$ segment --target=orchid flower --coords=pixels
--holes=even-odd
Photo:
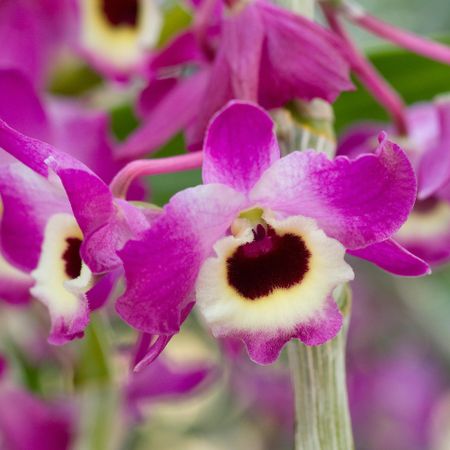
[[[127,285],[124,295],[117,300],[116,309],[122,318],[137,329],[151,334],[170,335],[176,332],[196,301],[206,322],[216,337],[235,337],[245,342],[251,359],[262,364],[274,362],[287,340],[296,338],[309,345],[318,345],[334,337],[341,327],[342,317],[332,297],[333,289],[354,278],[353,271],[344,258],[346,250],[363,257],[373,249],[386,258],[392,271],[406,275],[427,274],[428,266],[389,239],[406,220],[415,200],[416,184],[413,170],[403,151],[381,134],[379,147],[374,155],[366,155],[352,161],[343,156],[331,161],[323,154],[310,151],[293,153],[281,159],[272,120],[263,109],[245,102],[232,102],[211,121],[204,143],[203,184],[177,193],[166,206],[163,213],[139,239],[128,242],[118,254],[123,262]]]
[[[52,328],[49,339],[53,344],[60,344],[81,335],[88,322],[89,311],[102,305],[108,296],[122,263],[115,253],[127,240],[146,227],[154,210],[144,211],[123,200],[114,199],[106,183],[85,165],[69,154],[62,153],[43,141],[29,137],[12,128],[2,120],[0,124],[0,146],[22,162],[6,163],[0,166],[0,189],[3,205],[1,225],[2,253],[11,264],[25,274],[20,279],[30,288],[30,273],[34,284],[29,292],[48,307],[52,321]],[[12,125],[32,135],[37,130],[41,136],[70,151],[79,146],[78,155],[92,166],[98,166],[108,181],[112,175],[108,160],[112,161],[110,148],[106,138],[106,124],[104,115],[90,117],[67,105],[57,105],[57,113],[51,121],[31,88],[20,75],[0,71],[1,86],[0,93],[3,98],[16,99],[15,103],[22,106],[22,114],[14,116],[14,112],[0,111],[1,115]],[[80,133],[78,141],[73,140],[72,134],[75,130]]]
[[[418,179],[418,198],[413,211],[408,220],[396,234],[396,239],[412,252],[429,262],[435,264],[447,262],[450,257],[450,127],[450,101],[443,97],[434,103],[415,105],[408,110],[408,132],[407,137],[399,137],[399,142],[405,142],[405,148],[415,168]],[[355,157],[366,152],[372,151],[374,147],[374,137],[384,125],[367,123],[351,127],[342,137],[337,153]]]
[[[143,93],[138,107],[144,116],[144,123],[118,150],[118,155],[123,158],[135,157],[156,149],[176,132],[185,130],[190,149],[196,150],[200,149],[206,127],[212,115],[232,99],[241,99],[258,103],[267,109],[277,108],[296,98],[308,100],[318,97],[333,102],[341,91],[352,89],[352,85],[349,79],[349,65],[339,39],[330,32],[314,22],[263,0],[252,1],[230,6],[218,25],[213,22],[200,36],[197,28],[183,32],[155,57],[150,66],[153,75],[147,90]],[[168,77],[176,69],[188,68],[191,76]],[[165,121],[164,117],[171,117],[172,121]],[[201,109],[191,107],[201,104]]]

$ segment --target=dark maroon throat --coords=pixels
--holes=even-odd
[[[62,257],[64,261],[65,265],[65,272],[68,277],[72,279],[78,278],[80,276],[82,267],[82,262],[80,254],[80,249],[82,241],[77,238],[66,238],[67,247]]]
[[[270,227],[266,229],[259,224],[254,232],[254,240],[239,247],[227,260],[227,271],[228,283],[240,294],[248,300],[256,300],[269,294],[278,288],[288,289],[301,282],[309,268],[310,253],[301,237],[293,234],[277,235],[274,229]]]
[[[104,13],[110,24],[114,26],[127,25],[134,27],[136,26],[138,19],[139,9],[139,5],[138,0],[102,0],[102,9]]]

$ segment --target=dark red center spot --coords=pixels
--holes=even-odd
[[[308,270],[310,253],[302,239],[298,236],[293,234],[277,235],[274,229],[270,228],[265,229],[262,225],[258,225],[257,229],[253,231],[255,240],[239,247],[227,261],[227,271],[229,284],[238,291],[241,295],[250,300],[255,300],[269,294],[277,288],[289,288],[301,282]]]
[[[420,214],[425,214],[429,213],[435,209],[438,205],[440,200],[436,197],[431,196],[423,200],[416,200],[416,202],[414,206],[414,211]]]
[[[65,263],[65,271],[68,277],[72,279],[76,278],[80,275],[82,266],[82,261],[80,255],[80,248],[82,241],[77,238],[66,238],[67,247],[62,257]]]
[[[102,0],[102,8],[104,13],[111,25],[116,26],[125,25],[136,26],[138,18],[139,11],[139,7],[138,0]]]

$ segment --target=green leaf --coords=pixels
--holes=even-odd
[[[436,95],[450,91],[450,66],[430,60],[412,53],[403,50],[390,47],[385,47],[370,54],[369,58],[380,72],[402,96],[407,104],[432,100]],[[378,104],[365,89],[356,83],[357,90],[352,92],[346,92],[342,94],[334,105],[336,120],[336,128],[338,132],[353,123],[363,120],[388,120],[387,114]],[[450,42],[450,39],[441,39],[445,42]]]

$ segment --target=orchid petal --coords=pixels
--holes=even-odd
[[[209,127],[205,140],[204,148],[203,179],[205,183],[222,183],[242,192],[248,192],[259,179],[264,171],[269,168],[271,164],[279,158],[280,152],[277,142],[273,122],[269,115],[262,109],[250,103],[240,102],[231,102],[214,117]]]
[[[392,239],[387,240],[361,249],[347,251],[349,254],[370,261],[383,269],[394,274],[402,276],[420,276],[430,274],[430,268],[427,263],[404,248],[398,243]]]
[[[163,213],[140,239],[129,241],[119,253],[124,265],[127,287],[123,296],[117,300],[116,309],[120,316],[129,324],[141,331],[156,335],[165,334],[172,334],[178,331],[183,319],[183,311],[192,307],[194,285],[200,266],[211,250],[215,241],[225,234],[236,214],[245,203],[242,197],[235,191],[225,186],[212,184],[188,189],[176,194],[165,208]]]
[[[325,154],[314,152],[295,152],[274,163],[264,174],[251,193],[250,197],[255,203],[268,206],[287,215],[301,215],[314,218],[327,235],[334,237],[350,249],[357,249],[388,239],[406,220],[414,204],[416,196],[416,183],[413,169],[404,152],[396,145],[388,141],[382,134],[380,144],[375,154],[363,155],[354,160],[341,156],[332,161],[328,160]]]

